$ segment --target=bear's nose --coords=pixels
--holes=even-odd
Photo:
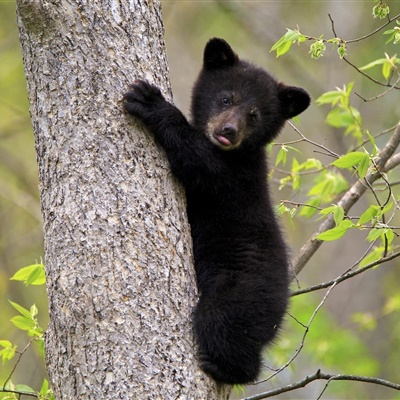
[[[230,136],[232,137],[236,135],[237,131],[237,127],[235,125],[231,124],[227,124],[223,127],[222,132],[222,134],[225,136]]]

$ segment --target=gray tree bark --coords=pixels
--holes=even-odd
[[[36,144],[44,225],[45,258],[50,315],[50,322],[46,336],[46,366],[57,399],[212,399],[217,397],[217,387],[198,369],[192,335],[191,312],[196,301],[195,276],[192,263],[190,235],[186,218],[183,192],[171,176],[165,156],[139,124],[123,114],[120,100],[129,83],[139,77],[155,82],[169,98],[170,93],[160,5],[159,1],[41,0],[17,0],[18,22]]]

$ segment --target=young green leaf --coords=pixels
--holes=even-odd
[[[343,95],[340,91],[329,91],[325,93],[323,93],[317,100],[316,98],[316,102],[318,105],[327,104],[335,105],[339,102]]]
[[[389,6],[386,3],[382,2],[378,2],[380,3],[373,7],[373,13],[372,13],[374,18],[378,18],[383,19],[389,14],[390,10]]]
[[[10,320],[16,327],[22,330],[30,330],[34,329],[36,324],[35,321],[30,318],[27,318],[23,316],[15,316]]]
[[[332,206],[325,208],[318,213],[324,216],[325,216],[329,214],[332,214],[336,225],[339,225],[343,219],[344,217],[344,211],[343,207],[336,205],[332,205]]]
[[[374,67],[380,65],[382,65],[382,74],[386,80],[389,78],[392,71],[396,68],[398,68],[395,66],[400,64],[400,59],[398,59],[395,55],[391,57],[387,54],[385,52],[385,58],[379,59],[376,60],[360,68],[361,71],[366,70]],[[400,34],[400,29],[399,31],[399,36]]]
[[[344,215],[344,211],[343,207],[339,206],[336,206],[333,213],[334,220],[336,224],[337,225],[338,225],[343,221]]]
[[[375,205],[371,205],[360,217],[358,223],[360,225],[362,225],[370,221],[377,216],[380,210],[380,207]]]
[[[373,157],[377,154],[379,150],[376,144],[375,138],[371,135],[369,131],[367,129],[366,134],[371,143],[373,147],[373,149],[371,153],[372,158]]]
[[[398,25],[391,30],[384,32],[384,34],[388,34],[390,33],[391,35],[386,43],[386,44],[392,41],[393,41],[393,44],[397,44],[400,43],[400,28]],[[395,22],[400,25],[400,21],[398,20]]]
[[[10,360],[14,357],[17,347],[18,346],[13,346],[11,342],[7,340],[0,340],[0,346],[4,348],[1,350],[0,351],[0,355],[2,359],[2,363],[4,364],[6,362]]]
[[[337,50],[339,56],[342,60],[346,54],[347,56],[346,48],[346,44],[344,43],[340,45],[339,45]]]
[[[333,165],[339,168],[351,168],[360,163],[366,160],[369,161],[369,155],[363,152],[351,152],[330,163]]]
[[[337,208],[337,205],[333,205],[328,207],[327,207],[319,211],[319,215],[320,214],[324,216],[325,216],[334,212],[335,208]]]
[[[29,319],[33,318],[32,317],[30,311],[29,311],[23,307],[18,304],[13,302],[9,300],[10,304],[21,314],[25,317]]]
[[[20,392],[26,394],[32,394],[36,395],[36,391],[27,385],[23,384],[19,384],[15,386],[15,391]]]
[[[304,217],[309,218],[316,214],[321,203],[321,199],[318,197],[314,197],[308,201],[306,206],[302,207],[301,211],[300,211],[299,215]]]
[[[311,44],[309,53],[311,53],[311,57],[314,59],[317,59],[323,56],[326,49],[326,45],[324,44],[323,40],[318,40]]]
[[[49,384],[46,378],[43,382],[41,388],[39,392],[41,395],[45,395],[47,392],[49,388]]]
[[[368,241],[372,242],[380,237],[385,232],[381,229],[375,228],[371,230],[368,235],[367,238]]]
[[[367,265],[380,259],[384,253],[385,249],[384,245],[380,247],[374,247],[374,248],[362,261],[359,266],[359,268],[361,268]]]
[[[9,279],[25,282],[26,286],[31,285],[41,285],[45,283],[45,277],[44,264],[33,264],[26,267],[20,269]]]
[[[316,235],[316,239],[326,241],[334,241],[339,239],[344,236],[348,229],[349,229],[355,226],[354,225],[350,220],[343,220],[339,225],[334,228],[331,229],[321,233],[317,236]]]
[[[277,166],[282,162],[283,166],[284,165],[286,164],[287,156],[287,150],[283,144],[277,154],[275,164]]]
[[[357,171],[360,179],[364,179],[367,173],[368,169],[370,165],[370,159],[368,155],[367,156],[367,157],[362,158],[359,164],[358,163]]]
[[[283,55],[288,52],[294,42],[298,41],[299,43],[304,41],[305,39],[304,35],[300,34],[299,30],[295,30],[287,29],[287,31],[272,47],[270,51],[270,52],[275,51],[276,51],[276,57]]]

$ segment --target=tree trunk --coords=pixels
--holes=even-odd
[[[129,84],[138,76],[155,82],[168,97],[169,85],[161,14],[159,1],[49,0],[18,0],[18,21],[29,94],[39,168],[41,203],[44,222],[45,257],[50,315],[50,322],[46,336],[46,356],[47,368],[57,399],[203,399],[216,398],[216,386],[198,370],[193,343],[191,313],[196,300],[195,277],[192,263],[190,234],[186,218],[183,192],[171,175],[164,155],[140,124],[124,115],[120,101]]]

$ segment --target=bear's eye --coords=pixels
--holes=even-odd
[[[250,112],[248,116],[249,120],[252,122],[256,122],[258,119],[258,115],[256,111],[252,111],[254,112]]]
[[[230,105],[230,103],[231,103],[229,98],[227,97],[223,97],[222,100],[222,104],[226,106]]]

